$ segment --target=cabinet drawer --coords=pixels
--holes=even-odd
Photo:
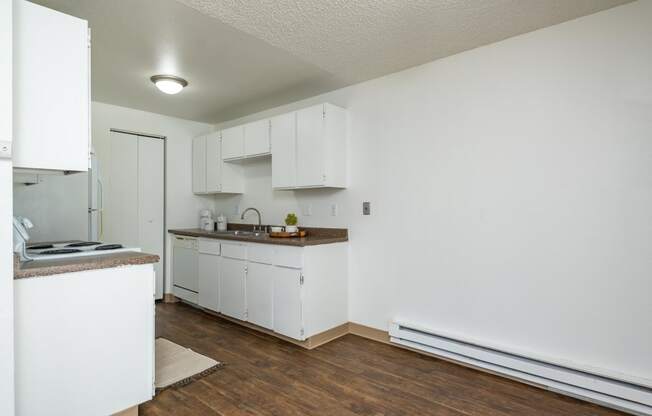
[[[220,255],[220,243],[218,240],[210,239],[198,239],[198,249],[199,253],[205,254]]]
[[[272,264],[274,255],[274,246],[270,245],[260,244],[251,244],[248,248],[248,260],[254,262],[265,264]]]
[[[196,249],[197,247],[197,239],[193,237],[188,237],[175,235],[173,239],[173,247],[185,248],[190,249]]]
[[[221,242],[221,253],[223,257],[227,257],[235,259],[239,259],[246,260],[246,252],[247,252],[245,244],[239,244],[227,243]]]
[[[277,246],[275,249],[274,264],[279,266],[297,268],[303,268],[303,248],[295,247],[287,247]]]

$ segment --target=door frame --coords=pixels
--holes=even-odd
[[[166,272],[167,264],[167,240],[166,236],[167,220],[167,137],[165,136],[148,133],[139,132],[116,128],[110,128],[109,133],[121,133],[136,136],[145,137],[163,140],[164,147],[163,162],[163,229],[161,230],[161,234],[163,242],[162,263],[162,272],[163,276],[162,283],[163,287],[162,288],[163,298],[165,295],[165,289],[168,276]]]

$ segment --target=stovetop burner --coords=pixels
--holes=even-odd
[[[100,242],[84,241],[82,242],[77,242],[68,244],[64,247],[77,247],[96,246],[101,244]]]
[[[106,245],[102,245],[95,248],[95,250],[100,251],[107,250],[111,250],[123,248],[123,245],[119,244],[104,244]]]
[[[37,245],[29,246],[28,245],[27,250],[37,250],[46,249],[50,249],[54,248],[54,245],[50,244],[43,244],[41,245]]]
[[[82,250],[76,249],[55,249],[53,250],[46,250],[39,253],[39,254],[43,255],[60,254],[65,254],[78,253],[82,252]]]

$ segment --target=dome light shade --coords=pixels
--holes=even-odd
[[[182,89],[188,85],[187,81],[179,77],[170,75],[155,75],[150,78],[157,88],[164,93],[169,94],[175,94],[179,93]]]

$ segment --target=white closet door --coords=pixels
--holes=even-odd
[[[138,245],[144,252],[156,254],[163,260],[164,252],[164,140],[155,138],[138,136],[138,219]],[[163,292],[163,263],[160,261],[153,265],[156,273],[156,298],[162,298]]]
[[[137,177],[138,171],[138,136],[115,132],[111,132],[110,139],[110,156],[108,170],[105,177],[108,187],[105,195],[104,226],[104,236],[103,240],[109,243],[120,243],[126,246],[139,247],[138,194],[139,189]]]

